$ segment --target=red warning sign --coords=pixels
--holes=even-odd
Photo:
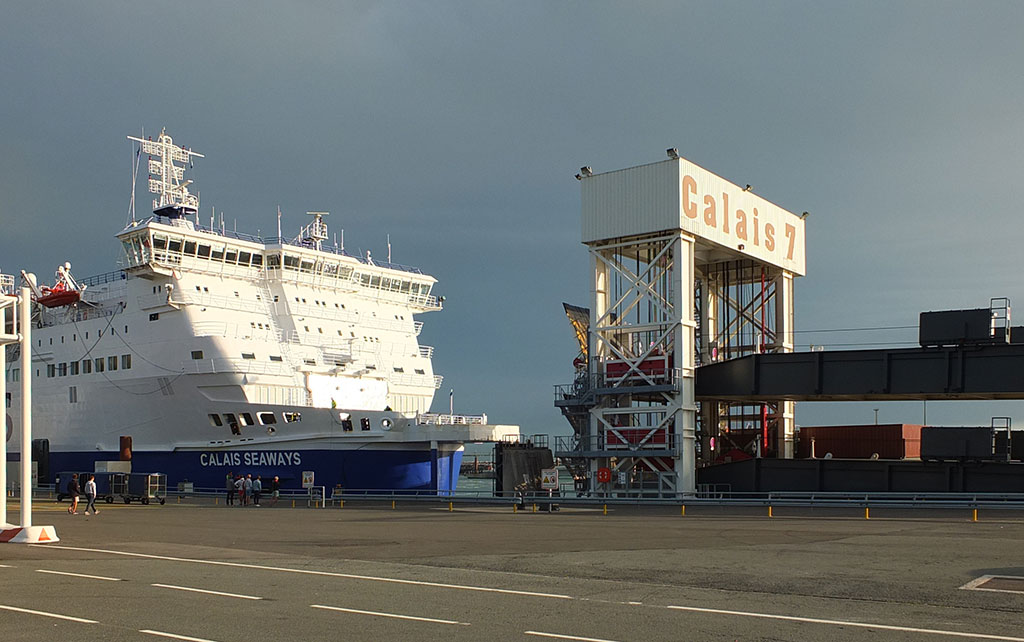
[[[602,483],[606,483],[611,481],[612,477],[612,472],[610,468],[604,467],[600,467],[597,471],[597,481]]]

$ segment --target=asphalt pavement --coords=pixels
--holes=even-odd
[[[982,510],[976,523],[965,510],[872,510],[868,520],[861,509],[774,509],[771,519],[763,509],[681,508],[566,507],[555,513],[512,512],[509,507],[448,507],[448,503],[346,503],[344,508],[293,508],[287,500],[274,507],[231,507],[172,501],[165,505],[102,505],[99,516],[67,515],[64,504],[36,501],[33,523],[55,525],[60,543],[43,545],[0,544],[0,628],[6,640],[144,640],[167,639],[239,642],[274,640],[506,640],[943,640],[1024,640],[1024,514]],[[987,585],[999,590],[984,590],[987,576],[1012,578]],[[17,505],[8,505],[8,514],[17,519]]]

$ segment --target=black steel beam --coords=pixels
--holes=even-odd
[[[758,354],[699,367],[696,372],[696,396],[698,400],[743,401],[764,401],[961,400],[1024,399],[1024,345],[994,344],[953,347]]]

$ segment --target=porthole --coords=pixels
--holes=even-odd
[[[392,420],[389,418],[386,418],[382,419],[381,424],[382,429],[386,430],[390,430],[393,424],[392,425]]]

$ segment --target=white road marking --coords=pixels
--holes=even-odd
[[[11,611],[48,617],[72,621],[82,623],[98,623],[97,621],[93,620],[47,612],[28,609],[4,605],[0,605],[0,609]]]
[[[574,640],[586,642],[616,642],[612,640],[567,635],[534,631],[525,631],[524,634],[534,636],[554,638],[559,639]]]
[[[1024,594],[1024,591],[1007,589],[986,588],[979,586],[993,579],[1006,579],[1024,581],[1024,577],[1000,575],[983,575],[958,588],[965,590],[972,590],[1009,593],[1020,594]]]
[[[252,600],[262,600],[262,597],[209,590],[196,588],[155,583],[150,586],[163,588],[208,594]]]
[[[151,635],[174,639],[187,641],[188,642],[216,642],[208,639],[187,636],[152,630],[140,630],[139,632]]]
[[[990,634],[972,633],[944,630],[909,627],[838,620],[832,620],[772,614],[694,607],[687,607],[670,605],[666,608],[678,610],[725,615],[731,615],[780,620],[864,628],[960,637],[975,639],[998,640],[1010,642],[1024,642],[1024,638]]]
[[[42,546],[51,550],[69,550],[153,559],[240,568],[342,578],[441,588],[465,590],[524,596],[573,600],[573,596],[566,595],[463,585],[448,584],[433,582],[360,575],[332,572],[248,564],[243,563],[193,559],[102,549],[97,549],[56,545],[30,545],[28,546]]]
[[[2,564],[0,564],[0,568],[13,568],[13,566]]]
[[[122,579],[109,577],[92,575],[58,571],[42,569],[36,569],[36,572],[48,574],[62,575],[92,579],[111,581],[123,581]]]
[[[312,604],[312,608],[358,614],[400,619],[446,624],[470,626],[470,623],[439,619],[396,614],[391,613],[377,612],[322,605]]]

